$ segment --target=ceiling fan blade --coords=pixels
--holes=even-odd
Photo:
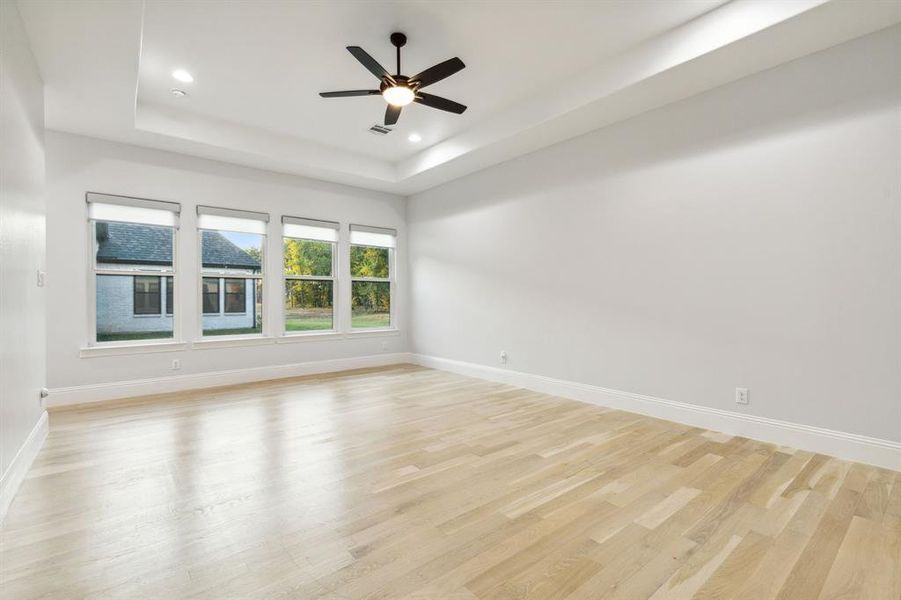
[[[401,113],[402,107],[389,104],[386,111],[385,115],[384,124],[387,126],[396,124]]]
[[[348,91],[322,92],[319,95],[324,98],[354,97],[359,96],[378,95],[381,93],[377,90],[350,90]]]
[[[462,114],[468,107],[461,104],[442,97],[420,92],[418,92],[414,102],[422,104],[433,108],[458,114]]]
[[[345,48],[368,70],[379,79],[387,78],[393,82],[393,79],[386,69],[379,64],[376,60],[360,47],[356,46],[349,46]]]
[[[419,82],[419,87],[425,87],[452,75],[464,68],[465,64],[457,56],[431,67],[409,79]]]

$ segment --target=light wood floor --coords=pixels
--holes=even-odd
[[[397,598],[438,599],[507,598],[587,598],[892,599],[901,599],[901,476],[897,473],[435,371],[407,366],[154,397],[137,402],[53,412],[50,436],[3,523],[0,592],[3,598]]]

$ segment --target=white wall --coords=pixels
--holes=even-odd
[[[27,43],[15,2],[1,2],[0,7],[2,30],[0,56],[0,203],[0,474],[0,516],[2,516],[42,439],[37,427],[43,414],[39,392],[45,381],[45,291],[37,286],[37,271],[44,268],[45,216],[44,188],[43,87],[37,67]]]
[[[183,317],[184,339],[196,339],[200,309],[196,220],[196,204],[270,212],[271,218],[267,251],[265,293],[276,302],[282,298],[280,271],[280,214],[339,221],[345,226],[350,222],[397,228],[399,235],[398,281],[405,282],[405,200],[401,197],[132,146],[58,132],[47,131],[48,241],[47,265],[49,280],[48,312],[54,321],[48,332],[48,379],[51,389],[196,374],[401,352],[407,350],[404,326],[406,319],[403,294],[396,299],[400,335],[370,336],[228,348],[190,348],[183,351],[134,355],[80,357],[80,350],[87,345],[89,334],[85,325],[89,309],[87,285],[88,269],[85,217],[85,192],[90,191],[180,202],[182,209],[176,261],[178,298],[175,312]],[[349,306],[349,285],[340,288],[338,305]],[[264,314],[264,327],[281,328],[274,314]],[[173,358],[181,360],[181,371],[171,370]]]
[[[409,198],[412,351],[422,354],[499,367],[498,353],[509,352],[507,369],[901,442],[901,68],[901,28],[897,27],[839,46]],[[750,387],[751,405],[738,408],[734,402],[735,387]]]

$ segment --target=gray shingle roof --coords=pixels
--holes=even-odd
[[[97,223],[98,246],[97,255],[97,263],[161,265],[170,265],[172,260],[172,229],[167,228],[125,223],[110,223]],[[253,269],[259,270],[260,262],[216,231],[202,231],[203,265],[208,267]]]
[[[259,270],[260,264],[258,260],[234,244],[218,232],[202,230],[203,265],[208,267],[235,268],[248,268]]]

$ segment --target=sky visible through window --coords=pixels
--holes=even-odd
[[[258,234],[223,231],[218,232],[224,237],[240,248],[246,250],[250,248],[261,250],[262,236]]]

